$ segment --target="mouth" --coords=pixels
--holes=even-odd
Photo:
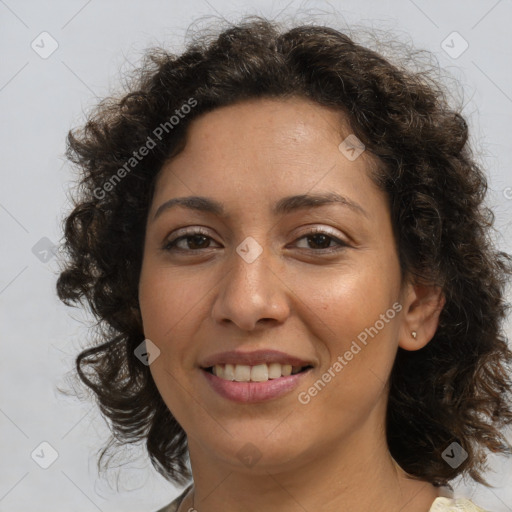
[[[235,403],[251,404],[283,399],[301,384],[314,369],[313,365],[306,364],[302,366],[288,364],[284,362],[280,363],[272,362],[263,363],[260,361],[253,365],[228,363],[224,364],[218,363],[211,366],[201,367],[202,372],[209,387],[221,397]]]
[[[265,363],[256,365],[234,364],[219,364],[201,369],[223,380],[239,382],[264,382],[302,373],[312,368],[312,365],[296,366],[290,364],[272,363]]]

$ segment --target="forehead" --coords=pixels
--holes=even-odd
[[[189,152],[203,151],[220,159],[224,157],[234,158],[238,153],[242,159],[252,154],[259,161],[260,156],[269,153],[276,157],[303,154],[307,156],[320,141],[324,145],[337,144],[351,133],[348,121],[341,111],[323,106],[302,97],[289,98],[265,98],[242,101],[235,104],[218,108],[199,117],[190,124],[187,145]]]
[[[353,137],[349,124],[341,111],[326,107],[306,99],[294,97],[285,99],[259,99],[241,102],[214,110],[199,117],[189,125],[185,149],[162,167],[155,192],[155,202],[165,199],[170,195],[214,195],[223,199],[250,202],[258,202],[265,197],[273,203],[284,195],[333,190],[363,200],[370,192],[377,193],[376,188],[369,178],[369,169],[374,166],[374,160],[364,152],[352,161],[340,148],[340,144],[349,136]]]

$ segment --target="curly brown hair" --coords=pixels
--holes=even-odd
[[[149,49],[127,92],[104,99],[90,114],[84,127],[68,132],[66,156],[80,169],[80,183],[64,226],[66,262],[57,282],[58,297],[67,304],[88,304],[98,321],[100,342],[80,353],[75,361],[79,378],[93,391],[101,411],[109,421],[113,434],[99,461],[114,444],[145,442],[153,466],[165,477],[181,484],[190,477],[186,434],[166,406],[155,385],[149,369],[133,355],[144,337],[137,299],[147,212],[153,195],[155,179],[164,163],[183,150],[187,127],[192,120],[213,109],[247,99],[301,97],[336,108],[347,116],[352,130],[380,164],[371,177],[387,195],[402,273],[417,281],[441,285],[446,301],[435,336],[421,351],[407,351],[399,348],[391,374],[387,419],[387,439],[391,455],[408,474],[439,486],[466,472],[478,482],[488,485],[480,473],[490,452],[512,453],[501,429],[512,423],[512,384],[509,375],[512,358],[502,327],[509,305],[504,301],[505,289],[512,272],[512,257],[496,249],[490,235],[494,220],[493,213],[483,204],[488,183],[468,144],[468,127],[459,110],[449,104],[445,88],[426,71],[406,70],[333,28],[310,24],[282,30],[277,23],[253,16],[225,30],[195,38],[179,56],[160,49]],[[465,461],[454,469],[442,459],[442,452],[455,440],[469,453]],[[137,149],[145,147],[144,157],[134,159]]]

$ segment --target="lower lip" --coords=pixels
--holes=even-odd
[[[310,372],[311,368],[307,370],[294,375],[286,376],[262,382],[245,382],[229,381],[218,377],[205,370],[201,370],[210,386],[220,395],[225,398],[240,403],[252,403],[268,401],[279,398],[287,394],[297,387],[302,379]]]

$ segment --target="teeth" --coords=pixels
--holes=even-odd
[[[292,371],[292,365],[283,365],[281,371],[281,372],[283,376],[287,376],[291,375]]]
[[[235,379],[234,366],[231,364],[226,364],[224,368],[224,374],[223,376],[219,375],[219,377],[226,379],[224,380],[229,380],[234,381]],[[214,368],[216,369],[222,366],[217,364]]]
[[[269,379],[273,379],[281,377],[281,367],[282,365],[278,363],[271,363],[268,367],[268,377]]]
[[[252,366],[250,370],[250,379],[251,381],[260,382],[267,381],[269,378],[269,373],[268,366],[265,364],[259,364],[261,365]]]
[[[236,365],[235,367],[234,376],[234,380],[240,382],[247,382],[251,380],[251,368],[250,366],[242,365]]]
[[[225,374],[225,370],[223,366],[218,365],[213,368],[213,371],[215,375],[221,378],[224,378]]]
[[[220,378],[227,380],[241,382],[264,382],[272,379],[276,379],[281,377],[299,373],[302,367],[298,366],[294,366],[287,364],[282,365],[278,363],[272,363],[268,364],[260,364],[255,366],[226,364],[227,365],[215,365],[212,369],[213,374]]]

